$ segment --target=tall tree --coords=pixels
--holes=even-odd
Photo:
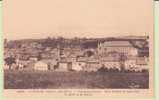
[[[10,70],[12,65],[14,63],[16,63],[15,58],[11,57],[7,57],[5,60],[5,62],[9,67]]]

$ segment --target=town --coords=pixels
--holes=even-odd
[[[148,71],[149,67],[148,65],[149,61],[149,37],[147,36],[124,36],[122,37],[118,37],[96,38],[79,38],[77,37],[69,39],[61,37],[53,38],[55,37],[49,37],[45,39],[32,39],[14,40],[10,40],[10,41],[6,39],[4,41],[4,69],[7,70],[34,70],[45,71],[49,70],[54,71],[59,71],[63,72],[70,71],[74,71],[95,72],[102,69],[104,70],[129,71]]]

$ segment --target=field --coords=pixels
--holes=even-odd
[[[122,89],[135,88],[144,89],[149,88],[149,77],[148,73],[137,73],[133,72],[129,73],[123,72],[107,72],[103,73],[95,72],[63,72],[43,71],[25,71],[9,70],[5,70],[4,73],[4,88],[7,89],[106,89],[104,88],[111,89]]]

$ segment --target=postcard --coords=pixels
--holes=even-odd
[[[154,58],[154,17],[153,0],[42,0],[3,0],[3,56],[4,88],[3,90],[4,100],[30,100],[35,100],[35,98],[39,100],[70,99],[111,99],[120,98],[135,99],[154,98],[155,94],[155,82],[154,78],[155,73]]]

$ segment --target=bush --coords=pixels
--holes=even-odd
[[[140,72],[144,73],[148,73],[148,69],[142,69],[142,71]]]
[[[101,73],[108,72],[119,72],[119,69],[114,67],[115,68],[111,68],[109,69],[105,67],[100,67],[102,68],[98,69],[98,72],[103,72]]]
[[[108,68],[102,67],[97,70],[97,71],[102,73],[107,72],[108,72]]]

